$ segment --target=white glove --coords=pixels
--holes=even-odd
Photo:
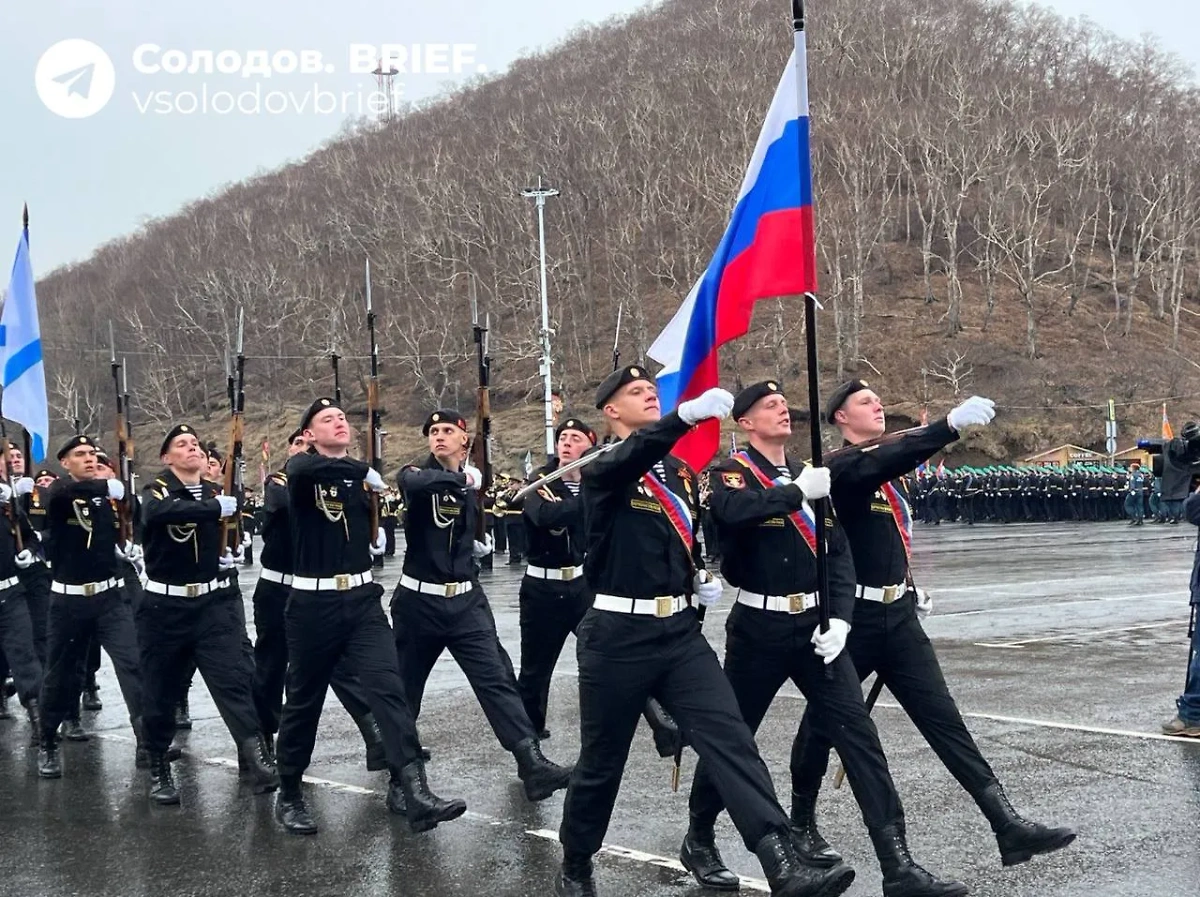
[[[28,477],[21,477],[13,481],[12,486],[13,492],[19,496],[30,494],[34,491],[35,483],[33,479]]]
[[[7,483],[0,482],[0,504],[8,503],[11,499],[13,495],[13,490]]]
[[[720,388],[711,388],[697,398],[680,404],[677,410],[679,417],[689,425],[693,425],[702,420],[714,418],[720,420],[727,418],[733,409],[734,398],[730,392]]]
[[[237,565],[237,560],[231,551],[227,547],[219,559],[219,568],[222,570],[228,570],[233,568]]]
[[[142,547],[135,543],[128,543],[123,553],[124,557],[130,562],[136,565],[143,559],[144,555]]]
[[[34,563],[35,559],[33,555],[28,549],[24,549],[15,556],[15,562],[19,569],[25,569],[29,567]]]
[[[369,489],[376,492],[383,492],[386,488],[383,478],[374,468],[369,468],[365,478],[365,482]]]
[[[972,396],[952,410],[947,417],[947,422],[952,429],[959,431],[968,426],[977,425],[985,425],[991,422],[995,415],[995,404],[993,400],[988,399],[977,396]]]
[[[220,516],[223,518],[233,516],[237,510],[237,501],[234,496],[218,495],[216,498],[220,505]]]
[[[933,601],[930,595],[923,589],[919,588],[915,588],[916,594],[916,611],[919,620],[923,620],[929,616],[933,608]]]
[[[120,480],[114,478],[107,481],[109,499],[110,498],[117,501],[124,499],[125,495],[124,483]]]
[[[462,469],[462,471],[466,477],[468,487],[477,491],[481,488],[483,479],[482,472],[477,468],[467,463]]]
[[[489,533],[482,542],[477,540],[473,542],[473,558],[480,559],[492,553],[493,549],[493,536]]]
[[[372,557],[380,557],[385,553],[386,539],[383,528],[379,528],[374,542],[369,548],[369,552]]]
[[[831,485],[831,475],[829,469],[825,467],[805,467],[794,482],[798,485],[806,499],[811,500],[823,499],[829,496]]]
[[[723,585],[720,580],[709,575],[705,572],[698,572],[693,581],[693,593],[698,603],[703,606],[711,606],[719,602],[723,591]]]
[[[119,543],[114,546],[114,550],[116,557],[120,560],[128,560],[128,556],[126,552],[122,547],[123,546]]]
[[[832,663],[845,647],[850,628],[850,624],[838,618],[831,618],[829,622],[829,631],[822,633],[819,626],[815,629],[811,640],[815,647],[815,652],[824,658],[826,664]]]
[[[241,546],[243,549],[251,547],[253,542],[253,538],[250,533],[244,531],[241,543]]]

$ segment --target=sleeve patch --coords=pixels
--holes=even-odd
[[[721,472],[722,481],[726,487],[734,489],[744,489],[746,484],[742,474],[738,472]]]

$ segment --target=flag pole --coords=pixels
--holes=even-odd
[[[23,437],[23,453],[26,472],[27,476],[31,469],[31,465],[34,463],[32,457],[32,448],[30,432],[26,426],[22,425]],[[29,213],[27,201],[23,205],[22,221],[23,225],[23,236],[27,249],[29,245]]]
[[[819,385],[819,371],[816,340],[816,296],[810,292],[804,294],[805,312],[805,341],[807,368],[809,416],[812,464],[818,467],[824,465],[821,437]],[[822,632],[828,631],[830,618],[828,568],[826,552],[826,532],[825,527],[827,498],[813,501],[814,527],[817,535],[815,556],[817,577],[819,627]],[[802,92],[800,107],[803,115],[806,105],[806,59],[805,14],[803,0],[792,0],[792,9],[795,49],[795,65],[803,70],[797,72],[797,82]],[[797,162],[800,168],[801,184],[811,181],[810,160],[805,156],[806,140],[800,140],[801,152]],[[805,115],[801,121],[808,121]]]

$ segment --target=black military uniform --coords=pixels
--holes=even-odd
[[[26,546],[36,541],[36,536],[25,517],[14,511],[11,495],[0,508],[5,517],[0,529],[0,642],[3,646],[6,665],[11,673],[21,705],[25,707],[31,727],[30,743],[35,745],[40,742],[39,698],[42,685],[43,669],[35,650],[30,610],[24,596],[24,584],[19,576],[21,564],[39,563],[27,547],[18,555],[16,533],[20,532],[22,545]],[[0,678],[0,692],[6,686]]]
[[[512,668],[501,649],[492,612],[483,589],[474,578],[474,537],[480,508],[477,490],[469,487],[465,473],[444,468],[432,454],[421,467],[409,466],[399,471],[398,482],[406,507],[405,528],[406,548],[401,578],[392,597],[391,610],[396,646],[409,703],[419,717],[424,688],[433,665],[445,650],[449,650],[468,680],[503,748],[514,754],[527,799],[539,802],[567,785],[570,772],[543,757],[535,729],[523,705]],[[466,421],[454,410],[438,410],[429,416],[422,431],[426,436],[435,423],[451,424],[466,432]]]
[[[214,484],[202,478],[196,486],[186,485],[168,468],[142,490],[142,510],[146,576],[141,604],[135,615],[144,681],[144,736],[151,763],[151,797],[159,804],[177,804],[180,798],[172,777],[167,753],[175,728],[175,710],[187,666],[194,659],[253,779],[255,793],[271,792],[279,784],[274,765],[259,728],[252,697],[252,661],[244,646],[246,635],[243,612],[234,601],[220,599],[218,575],[222,508]],[[175,439],[183,435],[194,436],[194,429],[180,424],[168,433],[159,453],[165,455]]]
[[[388,491],[380,499],[381,508],[380,513],[381,525],[385,534],[385,546],[384,557],[394,557],[396,552],[396,536],[400,507],[399,497],[395,493]]]
[[[530,494],[523,504],[524,527],[527,537],[528,566],[520,587],[519,610],[521,641],[521,667],[518,684],[522,702],[535,730],[543,738],[549,734],[545,729],[548,698],[552,674],[568,634],[573,633],[591,604],[591,594],[583,574],[584,544],[582,505],[578,496],[579,485],[559,479]],[[564,431],[573,430],[583,434],[595,446],[596,434],[587,424],[576,418],[568,418],[555,431],[556,442]],[[538,478],[558,468],[557,457],[533,475]]]
[[[149,764],[141,738],[142,688],[133,615],[124,598],[118,552],[119,520],[112,499],[125,499],[122,481],[97,478],[80,480],[60,479],[49,489],[46,498],[49,526],[49,558],[53,575],[49,621],[49,650],[40,704],[42,729],[38,771],[42,778],[61,778],[62,767],[57,744],[57,728],[77,707],[83,683],[82,670],[92,635],[110,656],[138,741],[138,766]],[[66,443],[57,455],[59,460],[80,447],[95,447],[90,438],[79,434]]]
[[[959,437],[944,418],[915,433],[865,452],[853,451],[830,456],[832,503],[849,540],[858,582],[852,629],[846,646],[861,680],[876,672],[951,773],[974,798],[994,828],[1005,865],[1026,861],[1033,855],[1067,846],[1076,836],[1070,829],[1051,829],[1026,821],[1016,813],[972,738],[948,690],[934,650],[918,619],[913,588],[908,587],[911,517],[906,497],[898,478]],[[807,709],[792,750],[793,788],[817,792],[828,764],[829,740],[813,724],[812,715]],[[830,398],[825,416],[829,422],[854,392],[869,388],[865,382],[856,380],[843,385]]]
[[[370,529],[370,499],[366,480],[372,472],[367,463],[346,457],[329,457],[314,450],[291,457],[285,467],[291,521],[293,576],[285,613],[288,658],[287,700],[282,712],[277,748],[281,787],[275,810],[276,819],[290,832],[309,835],[318,831],[301,793],[301,778],[310,762],[323,703],[337,665],[343,660],[359,679],[366,701],[377,722],[393,776],[386,804],[392,812],[406,813],[412,831],[424,831],[462,815],[467,806],[460,800],[441,800],[429,790],[412,712],[406,702],[392,642],[380,603],[383,590],[372,578],[370,548],[377,535]],[[305,430],[317,414],[337,406],[332,398],[318,399],[305,414],[300,429]]]
[[[788,818],[777,802],[770,777],[738,708],[734,693],[700,627],[691,597],[702,565],[692,533],[698,510],[697,478],[690,467],[667,454],[690,427],[675,411],[614,445],[583,470],[582,487],[587,539],[586,576],[596,594],[594,604],[578,628],[578,650],[582,752],[566,796],[559,836],[565,854],[556,892],[567,897],[593,896],[592,856],[600,849],[616,799],[637,720],[648,697],[655,696],[672,715],[710,769],[746,846],[758,854],[774,894],[840,894],[854,875],[850,869],[818,870],[801,864],[789,836]],[[653,380],[637,365],[615,370],[598,388],[595,407],[602,410],[616,391],[632,383]]]
[[[20,569],[18,573],[23,586],[32,626],[35,652],[41,665],[45,668],[47,659],[51,572],[46,559],[46,549],[39,539],[33,538],[26,546],[35,558],[34,563]],[[18,501],[34,529],[40,532],[44,529],[46,487],[35,486],[31,492],[20,496]],[[37,479],[41,479],[48,471],[38,471]]]
[[[293,579],[292,535],[290,527],[289,500],[286,473],[276,472],[267,477],[264,488],[265,504],[263,523],[262,569],[253,596],[253,608],[256,639],[254,646],[254,699],[259,720],[269,740],[278,732],[288,660],[285,610]],[[362,733],[367,749],[366,763],[368,770],[381,770],[387,767],[386,756],[377,724],[359,684],[344,659],[335,665],[331,678],[331,687]],[[300,434],[298,430],[289,440],[289,444]]]
[[[852,660],[845,649],[828,665],[813,649],[812,639],[818,623],[815,521],[796,480],[804,466],[790,459],[778,468],[752,445],[715,468],[710,479],[712,512],[726,550],[721,574],[739,591],[727,623],[725,669],[747,724],[756,732],[780,687],[791,678],[813,709],[812,722],[838,749],[866,824],[876,842],[903,839],[904,816],[875,727],[868,714]],[[703,759],[697,766],[689,804],[691,820],[680,858],[701,884],[721,888],[735,887],[739,881],[725,867],[714,844],[713,826],[724,805]],[[854,609],[854,566],[845,537],[834,519],[826,519],[830,617],[850,623]],[[816,790],[793,788],[791,820],[794,841],[802,858],[816,866],[835,867],[842,859],[819,835],[815,820]],[[911,894],[954,894],[950,884],[939,882],[910,863],[905,871],[891,870],[892,883],[903,876]],[[732,416],[740,418],[762,399],[782,393],[776,381],[764,381],[744,389],[736,399]]]

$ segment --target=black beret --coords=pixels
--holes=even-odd
[[[211,444],[207,447],[206,452],[208,458],[221,462],[223,461],[223,457],[220,452],[216,447],[215,444]]]
[[[597,435],[593,429],[583,421],[575,417],[569,417],[555,429],[555,440],[557,440],[565,430],[573,430],[581,433],[587,437],[593,446],[597,441]]]
[[[438,409],[431,413],[423,425],[422,434],[428,437],[429,431],[434,424],[451,424],[466,432],[467,428],[466,422],[462,415],[456,410],[450,409]]]
[[[34,478],[36,480],[45,477],[49,477],[57,480],[60,476],[56,473],[47,469],[40,469]]]
[[[289,435],[287,439],[288,444],[290,445],[295,442],[295,440],[303,435],[303,427],[298,428]]]
[[[76,448],[82,446],[89,446],[95,448],[95,442],[90,437],[82,435],[76,435],[69,440],[58,452],[56,457],[60,462],[70,452]]]
[[[321,397],[314,401],[304,414],[299,425],[299,430],[302,431],[308,427],[314,417],[322,411],[328,408],[338,408],[340,411],[340,406],[333,398],[327,397]]]
[[[645,367],[638,365],[633,365],[615,370],[604,379],[597,389],[595,400],[595,406],[598,410],[602,409],[608,400],[622,387],[630,383],[642,380],[655,383],[655,379],[650,374]]]
[[[736,420],[744,416],[757,401],[771,395],[782,394],[782,390],[777,381],[768,380],[759,382],[747,387],[738,393],[735,399],[732,411],[732,418]]]
[[[160,456],[166,454],[170,446],[174,439],[182,435],[189,435],[196,436],[196,431],[188,425],[184,424],[180,424],[175,426],[166,436],[160,448]]]
[[[867,381],[855,379],[842,384],[832,395],[828,401],[825,414],[826,422],[833,424],[835,414],[849,398],[854,393],[869,388]]]
[[[97,453],[96,458],[97,462],[115,470],[114,466],[108,455],[102,449],[97,449]]]

